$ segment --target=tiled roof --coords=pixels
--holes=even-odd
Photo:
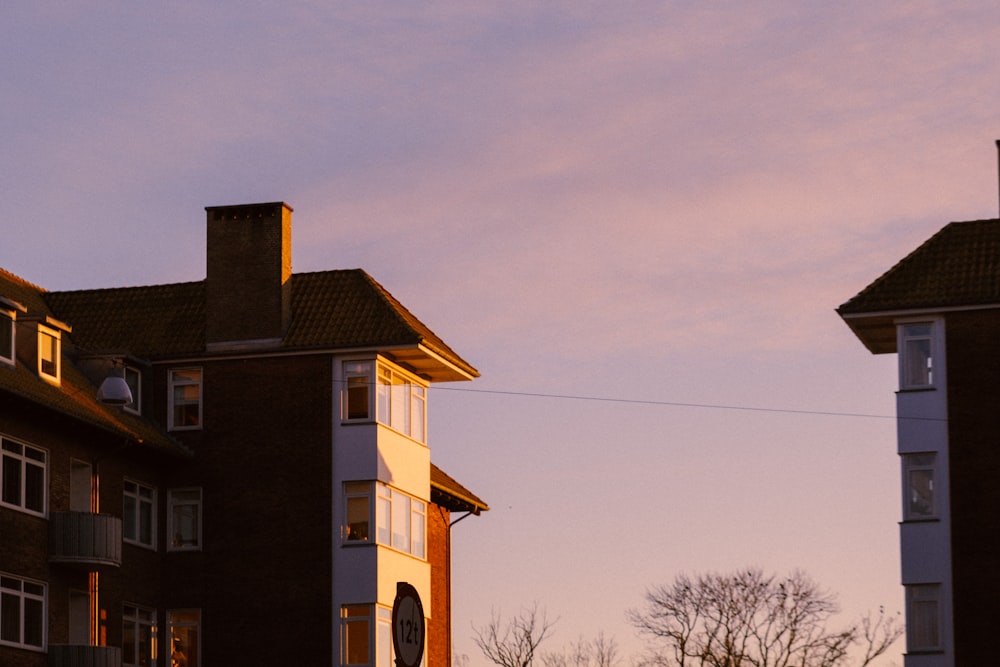
[[[453,511],[464,511],[471,512],[477,515],[484,511],[488,511],[489,507],[485,502],[442,470],[432,463],[431,468],[431,480],[432,500],[436,503]]]
[[[189,452],[150,422],[120,408],[105,406],[96,400],[97,388],[71,363],[66,363],[67,355],[73,351],[69,340],[64,342],[60,385],[54,385],[42,379],[32,370],[37,361],[19,356],[14,368],[0,363],[0,392],[24,399],[42,407],[143,444],[172,454],[188,456]],[[17,302],[27,308],[27,313],[18,313],[18,336],[32,333],[24,321],[27,317],[54,316],[43,300],[44,290],[0,268],[0,295]]]
[[[1000,219],[989,219],[966,222],[953,222],[946,226],[854,297],[836,310],[842,316],[891,311],[943,308],[990,304],[1000,304]]]
[[[60,319],[73,324],[76,344],[83,349],[95,351],[126,351],[140,357],[152,359],[188,354],[202,354],[205,350],[205,289],[203,281],[151,286],[45,293],[45,299]],[[472,376],[479,373],[362,269],[293,274],[291,278],[292,296],[292,318],[280,347],[288,349],[413,346],[423,345]]]

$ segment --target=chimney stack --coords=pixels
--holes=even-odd
[[[282,202],[207,207],[206,343],[209,348],[268,346],[278,343],[286,330],[290,316],[291,290],[291,207]]]

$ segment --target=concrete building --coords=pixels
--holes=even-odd
[[[387,667],[392,664],[389,621],[398,581],[411,583],[423,602],[427,635],[424,665],[450,666],[450,574],[452,513],[477,514],[489,508],[480,498],[431,463],[427,437],[428,390],[432,383],[472,380],[479,373],[361,269],[294,274],[291,269],[291,208],[281,202],[207,208],[207,274],[202,282],[52,293],[0,270],[0,435],[3,459],[0,480],[0,664],[14,666],[67,665],[348,665]],[[124,379],[133,400],[115,407],[115,392],[96,398],[108,375]]]
[[[996,483],[1000,469],[1000,407],[1000,348],[995,344],[1000,326],[1000,219],[950,223],[836,311],[873,354],[898,354],[899,388],[897,395],[898,450],[901,462],[901,579],[906,595],[906,667],[933,667],[995,664],[996,642],[992,635],[992,603],[1000,597],[1000,532],[996,531],[993,508],[1000,510],[1000,495]]]

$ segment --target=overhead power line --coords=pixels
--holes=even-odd
[[[700,403],[590,396],[504,390],[477,389],[457,387],[432,386],[432,390],[514,396],[518,397],[555,399],[669,407],[691,408],[788,414],[891,420],[896,420],[898,416],[861,413],[783,408],[773,408],[720,404]],[[944,419],[933,417],[913,416],[898,418],[925,421],[947,421]]]

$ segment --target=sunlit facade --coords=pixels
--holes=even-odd
[[[192,667],[223,664],[298,664],[373,667],[392,664],[389,625],[397,581],[412,584],[423,601],[428,631],[425,665],[450,667],[451,512],[478,514],[488,508],[480,498],[431,463],[428,432],[429,390],[433,383],[472,380],[479,373],[361,270],[291,273],[291,208],[280,203],[208,208],[208,268],[205,282],[52,293],[0,270],[0,665],[15,667],[62,665]],[[97,386],[110,374],[123,378],[133,398],[114,407],[97,402]]]

